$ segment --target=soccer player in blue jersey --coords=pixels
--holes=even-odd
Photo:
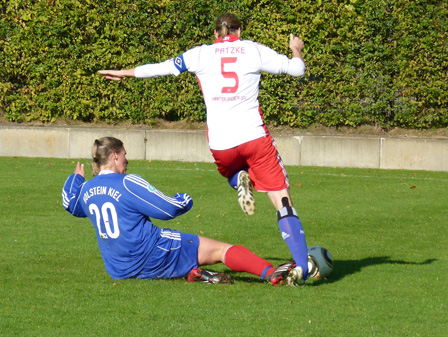
[[[165,195],[141,177],[134,174],[126,174],[127,164],[126,153],[123,143],[118,139],[111,137],[106,137],[95,140],[92,151],[92,167],[93,179],[84,181],[84,166],[77,163],[75,171],[65,182],[62,193],[63,205],[68,212],[77,217],[88,217],[95,229],[100,251],[107,271],[113,279],[133,278],[146,279],[163,279],[184,277],[191,282],[222,283],[233,283],[233,279],[228,275],[204,270],[199,266],[223,263],[233,271],[250,273],[259,276],[275,285],[285,284],[296,285],[296,277],[294,273],[295,264],[285,263],[276,268],[270,263],[240,245],[233,245],[208,238],[168,229],[159,228],[152,223],[150,218],[165,220],[172,219],[189,211],[193,205],[191,197],[184,193],[177,193],[173,198]]]

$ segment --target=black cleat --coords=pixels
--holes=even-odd
[[[274,272],[269,275],[266,276],[266,280],[270,281],[274,286],[278,286],[285,282],[288,286],[288,277],[293,277],[290,275],[292,271],[296,266],[295,262],[294,261],[290,261],[290,262],[285,263],[278,266],[274,271]]]
[[[204,270],[200,268],[194,268],[189,273],[186,278],[188,282],[196,283],[196,282],[216,284],[233,284],[234,282],[231,276],[224,273],[221,273]]]

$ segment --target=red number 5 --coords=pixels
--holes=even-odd
[[[234,79],[235,81],[235,86],[231,87],[223,87],[221,92],[224,93],[235,93],[237,90],[239,85],[239,81],[238,76],[235,72],[226,72],[224,69],[225,64],[228,63],[236,63],[237,59],[236,57],[223,57],[225,58],[221,58],[221,72],[224,78]]]

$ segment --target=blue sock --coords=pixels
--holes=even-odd
[[[294,208],[290,206],[286,197],[286,205],[283,199],[283,207],[277,212],[278,218],[278,222],[282,237],[287,244],[292,255],[296,263],[296,265],[301,267],[303,271],[305,281],[308,277],[308,253],[305,234],[301,223]]]
[[[232,188],[236,190],[238,185],[238,176],[241,171],[243,171],[244,170],[240,170],[233,174],[232,176],[228,178],[228,182]]]

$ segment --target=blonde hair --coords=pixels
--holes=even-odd
[[[106,165],[109,160],[110,154],[114,152],[119,153],[124,149],[123,142],[117,138],[111,137],[104,137],[95,140],[92,149],[92,174],[94,177],[100,173],[100,167]]]
[[[236,32],[241,26],[239,19],[233,14],[229,13],[227,13],[220,15],[217,19],[215,25],[215,30],[219,35],[222,38],[230,34],[234,34],[234,36]]]

